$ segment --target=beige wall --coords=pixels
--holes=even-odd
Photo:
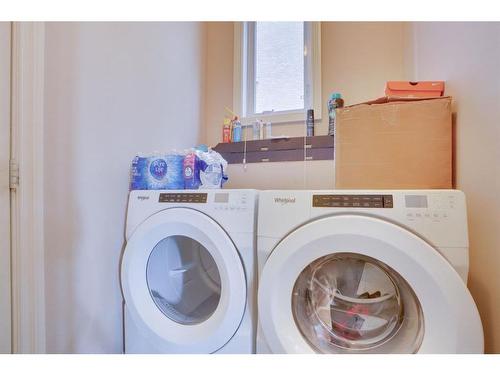
[[[406,57],[405,42],[406,25],[402,22],[365,22],[361,23],[339,22],[323,22],[321,27],[322,49],[322,118],[315,128],[315,135],[327,135],[328,121],[326,103],[331,92],[341,92],[347,105],[356,103],[383,96],[386,81],[404,79],[406,74],[404,61]],[[207,68],[205,120],[205,142],[213,147],[222,140],[222,120],[225,114],[224,106],[231,107],[233,102],[233,23],[209,23],[207,30]],[[304,188],[334,188],[334,161],[316,161],[312,162],[283,163],[251,164],[244,170],[240,165],[233,165],[229,167],[230,180],[226,187],[281,188],[285,189]],[[300,124],[273,124],[273,134],[300,136],[304,135],[304,126]]]
[[[350,23],[326,22],[322,25],[322,96],[325,104],[330,91],[342,92],[348,105],[383,95],[384,81],[397,79],[416,80],[432,80],[441,79],[446,81],[446,92],[454,97],[456,116],[455,168],[457,187],[467,195],[470,244],[470,267],[469,286],[478,306],[484,325],[486,351],[500,353],[500,262],[500,202],[497,198],[500,188],[500,81],[497,76],[500,63],[500,23]],[[221,140],[221,122],[224,115],[224,105],[232,105],[232,57],[233,29],[231,23],[213,23],[208,25],[207,97],[213,96],[211,104],[205,108],[206,143],[214,145]],[[236,187],[275,188],[333,188],[333,162],[286,163],[250,164],[245,171],[241,165],[230,166],[230,186]],[[300,125],[282,125],[275,133],[303,134]],[[326,134],[327,126],[326,108],[324,107],[322,121],[315,134]]]
[[[47,351],[51,353],[119,353],[122,349],[122,301],[119,282],[119,263],[124,241],[124,225],[128,192],[128,168],[135,153],[189,147],[201,140],[200,130],[205,61],[205,31],[202,23],[48,23],[46,31],[45,182],[46,317]]]
[[[456,113],[456,186],[465,192],[467,199],[470,242],[470,264],[469,287],[479,309],[484,326],[486,351],[500,353],[500,203],[499,196],[500,190],[500,81],[499,77],[500,57],[500,23],[418,23],[413,26],[413,34],[409,39],[413,40],[414,74],[413,80],[431,80],[440,79],[446,81],[446,92],[454,97],[454,109]]]

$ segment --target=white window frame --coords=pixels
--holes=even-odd
[[[260,114],[254,114],[250,107],[254,106],[254,97],[248,97],[254,95],[253,60],[253,42],[249,43],[254,29],[254,22],[235,22],[234,31],[234,54],[233,77],[233,110],[240,115],[242,123],[250,124],[258,119],[266,122],[279,123],[304,123],[307,109],[314,108],[315,120],[321,120],[321,22],[305,22],[304,31],[305,46],[304,51],[304,68],[305,72],[304,93],[304,109],[287,111],[267,112]]]

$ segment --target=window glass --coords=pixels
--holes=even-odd
[[[261,113],[271,111],[284,111],[304,109],[304,22],[255,22],[255,113]]]
[[[208,319],[215,311],[219,303],[221,291],[221,284],[219,272],[216,263],[206,248],[196,240],[183,236],[171,236],[160,241],[152,250],[148,260],[146,273],[147,281],[151,297],[160,311],[170,319],[178,323],[187,325],[198,324]]]
[[[319,353],[345,353],[354,351],[373,353],[415,353],[419,348],[423,338],[423,315],[419,302],[410,286],[399,274],[385,264],[367,256],[351,253],[338,253],[319,258],[304,269],[299,276],[294,286],[292,294],[292,309],[295,321],[304,338]]]

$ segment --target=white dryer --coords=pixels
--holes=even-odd
[[[252,190],[183,191],[131,191],[129,199],[126,228],[126,243],[121,266],[121,283],[124,302],[124,353],[255,353],[256,312],[254,279],[255,268],[256,218],[257,192]]]
[[[462,192],[453,190],[379,191],[266,191],[260,193],[258,228],[258,267],[259,271],[257,353],[483,353],[483,329],[476,306],[466,286],[468,270],[468,241],[465,197]]]

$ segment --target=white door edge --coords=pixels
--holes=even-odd
[[[125,249],[121,269],[121,283],[126,306],[133,320],[144,335],[160,352],[171,353],[211,353],[220,349],[232,338],[239,327],[244,316],[247,298],[246,279],[242,261],[236,248],[227,233],[210,217],[198,211],[187,208],[170,208],[153,215],[140,225],[130,238]],[[221,295],[217,307],[211,316],[204,321],[194,325],[183,325],[167,318],[158,308],[151,297],[146,279],[146,268],[151,251],[162,240],[173,235],[180,235],[191,238],[202,244],[211,255],[217,265],[221,281]]]
[[[437,353],[469,352],[478,353],[483,351],[483,334],[480,318],[473,300],[458,274],[437,251],[421,239],[403,228],[380,219],[349,215],[318,219],[297,229],[282,240],[268,258],[259,281],[258,299],[259,321],[268,344],[274,352],[309,353],[315,352],[301,334],[294,321],[291,304],[291,292],[296,279],[302,270],[313,260],[336,252],[333,247],[340,245],[338,252],[353,252],[369,256],[383,262],[401,274],[414,290],[423,308],[426,332],[419,352]],[[363,237],[374,241],[374,246],[362,246],[357,250],[350,245],[356,243],[356,238]],[[453,313],[447,318],[447,310],[450,306],[454,308]],[[389,253],[384,247],[393,249]],[[405,251],[397,250],[404,247]]]

